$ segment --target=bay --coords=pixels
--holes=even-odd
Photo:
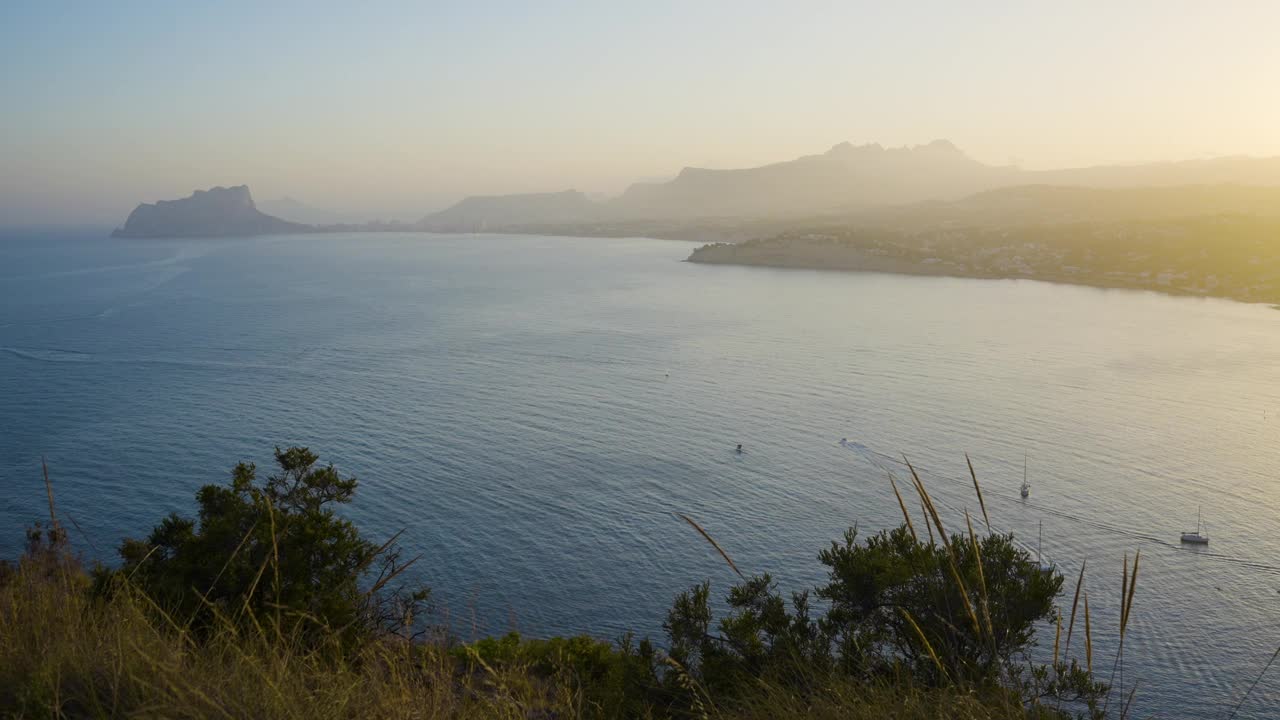
[[[816,553],[855,522],[863,534],[892,526],[901,518],[885,475],[904,454],[920,468],[955,529],[977,508],[963,458],[969,452],[982,482],[993,526],[1036,546],[1071,579],[1086,558],[1097,653],[1113,657],[1123,559],[1141,549],[1142,564],[1124,667],[1125,683],[1139,682],[1137,713],[1162,717],[1212,717],[1232,705],[1280,642],[1280,312],[1266,306],[1039,283],[706,266],[681,262],[695,245],[662,240],[375,234],[166,241],[109,240],[101,232],[19,233],[0,240],[0,550],[9,557],[21,547],[23,525],[47,514],[39,458],[47,456],[60,510],[76,521],[72,539],[88,559],[110,560],[121,536],[141,536],[167,512],[191,513],[197,487],[225,480],[240,459],[268,470],[273,445],[303,444],[362,481],[356,502],[344,511],[377,539],[399,530],[433,592],[438,616],[465,637],[516,629],[534,635],[585,632],[608,639],[632,629],[655,637],[674,593],[707,578],[721,594],[735,577],[674,511],[695,517],[746,571],[771,572],[784,588],[812,587],[824,578]],[[1280,703],[1280,674],[1262,681],[1238,717],[1263,718]],[[1202,550],[1180,546],[1177,534],[1193,527],[1200,506],[1213,542]],[[1025,456],[1033,489],[1028,500],[1017,497]]]

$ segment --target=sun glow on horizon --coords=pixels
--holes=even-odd
[[[115,4],[6,5],[0,12],[0,89],[9,103],[0,121],[0,218],[9,222],[117,222],[136,202],[183,196],[195,188],[249,183],[259,198],[292,197],[359,216],[412,219],[465,195],[562,190],[615,193],[639,179],[674,176],[683,166],[747,167],[818,153],[839,142],[914,145],[945,137],[982,162],[1044,168],[1241,154],[1280,156],[1280,94],[1270,91],[1280,55],[1272,33],[1280,23],[1280,4],[1233,2],[1228,11],[1199,2],[1132,2],[1047,7],[1017,3],[923,3],[891,8],[879,4],[649,3],[630,6],[488,4],[472,7],[389,3],[357,8],[342,4],[166,6]]]

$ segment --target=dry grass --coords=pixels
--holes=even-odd
[[[1037,711],[1027,709],[1015,699],[1000,699],[952,689],[929,690],[859,684],[849,682],[826,687],[815,695],[801,695],[773,686],[765,686],[722,717],[740,720],[1024,720],[1038,717]]]
[[[315,720],[364,718],[528,720],[602,717],[598,710],[587,705],[570,677],[544,678],[522,667],[484,667],[473,672],[441,648],[392,640],[371,644],[350,658],[249,630],[228,627],[205,640],[189,636],[158,615],[145,599],[128,589],[109,600],[95,600],[85,591],[85,579],[29,563],[0,583],[0,716],[24,718],[284,719]],[[1002,703],[956,691],[848,683],[803,696],[766,683],[748,698],[720,706],[702,691],[687,716],[723,720],[761,720],[771,718],[943,720],[1010,720],[1029,717],[1017,702]]]
[[[317,720],[357,718],[451,719],[468,718],[504,720],[597,718],[608,716],[585,700],[574,678],[566,674],[549,677],[518,665],[493,667],[476,656],[465,663],[441,646],[390,638],[365,645],[353,655],[294,641],[254,623],[228,624],[208,637],[191,635],[136,590],[126,587],[107,599],[88,593],[88,579],[78,566],[53,553],[42,553],[26,559],[0,581],[0,718],[143,718],[166,719],[245,718]],[[675,716],[726,720],[776,718],[865,718],[1009,720],[1028,717],[1018,702],[1001,703],[957,691],[846,683],[802,696],[778,686],[763,683],[747,698],[721,704],[689,679],[696,689],[694,705]]]
[[[60,718],[330,718],[486,718],[577,717],[579,700],[570,683],[537,682],[519,668],[467,673],[443,649],[390,639],[369,644],[351,657],[231,624],[207,638],[196,639],[159,616],[138,593],[126,589],[109,600],[94,600],[85,591],[84,577],[62,572],[49,573],[30,561],[0,585],[0,716]]]
[[[727,553],[712,537],[704,528],[691,518],[686,515],[679,513],[674,513],[677,517],[683,520],[700,534],[720,555],[726,562],[731,569],[740,577],[745,579],[745,577]]]

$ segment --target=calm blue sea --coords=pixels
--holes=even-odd
[[[585,632],[609,639],[629,629],[656,635],[674,593],[706,578],[722,592],[734,577],[714,553],[673,511],[697,518],[746,571],[772,571],[785,587],[813,586],[824,577],[815,554],[851,524],[869,532],[897,523],[899,511],[882,469],[907,452],[955,521],[964,508],[977,511],[962,453],[973,457],[996,528],[1014,530],[1033,548],[1043,527],[1043,552],[1072,578],[1086,558],[1098,654],[1113,657],[1123,556],[1142,550],[1142,565],[1124,667],[1126,690],[1138,679],[1138,717],[1222,717],[1280,642],[1280,312],[1266,306],[1034,283],[719,267],[682,263],[693,246],[668,240],[388,234],[183,241],[110,240],[104,232],[40,231],[0,237],[0,552],[16,553],[24,525],[47,513],[39,463],[47,456],[59,508],[79,525],[72,537],[88,557],[110,559],[122,535],[143,535],[164,513],[191,511],[198,486],[225,480],[238,460],[269,465],[273,445],[305,444],[362,482],[349,515],[376,538],[401,530],[437,600],[437,612],[465,636],[516,629],[533,634]],[[1275,717],[1280,703],[1280,669],[1273,668],[1238,717]],[[1194,527],[1200,505],[1213,543],[1206,549],[1179,547],[1178,532]],[[1025,454],[1033,490],[1029,501],[1018,498]]]

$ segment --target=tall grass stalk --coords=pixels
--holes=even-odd
[[[1233,720],[1240,709],[1272,665],[1280,655],[1280,645],[1276,650],[1264,666],[1259,674],[1251,683],[1249,687],[1233,708],[1227,720]]]
[[[971,602],[969,592],[959,571],[955,550],[951,544],[939,515],[924,485],[915,469],[904,455],[904,460],[912,475],[915,487],[921,498],[927,513],[926,521],[932,520],[937,530],[948,558],[948,565],[952,578],[956,585],[964,609],[973,627],[975,634],[980,637],[984,636],[983,629]]]
[[[965,457],[968,468],[981,509],[988,533],[991,531],[991,525],[979,483],[971,460],[967,452]]]
[[[906,525],[911,535],[913,540],[919,541],[914,526],[914,525],[908,512],[900,492],[896,485],[896,481],[891,471],[887,475],[903,516]]]
[[[1135,554],[1131,573],[1130,573],[1127,552],[1124,559],[1122,583],[1120,628],[1115,659],[1109,680],[1107,685],[1112,685],[1119,671],[1119,694],[1123,699],[1123,657],[1124,643],[1134,596],[1141,552],[1139,549]],[[1104,714],[1109,705],[1112,693],[1108,692],[1103,708]]]
[[[673,513],[679,518],[683,520],[697,531],[721,556],[732,570],[741,578],[745,579],[745,576],[739,569],[727,553],[712,537],[705,529],[690,517],[681,513]]]
[[[1072,603],[1064,651],[1064,656],[1069,653],[1073,630],[1077,612],[1077,608],[1081,595],[1081,590],[1084,585],[1085,571],[1087,563],[1087,558],[1082,563],[1078,577]]]

